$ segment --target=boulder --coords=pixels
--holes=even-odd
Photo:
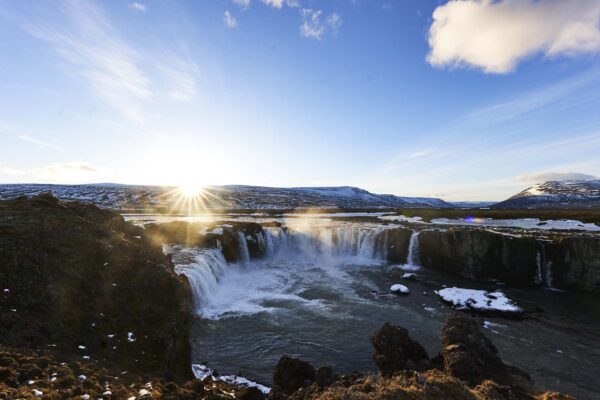
[[[273,382],[277,389],[276,390],[288,395],[303,387],[307,386],[314,382],[316,373],[315,368],[310,364],[302,360],[285,355],[278,361],[273,374]]]
[[[411,339],[406,329],[398,326],[394,326],[386,322],[380,329],[375,332],[371,338],[371,342],[375,349],[373,359],[379,370],[385,376],[391,376],[395,373],[404,369],[423,370],[428,368],[429,364],[429,357],[426,351],[420,343]]]
[[[483,333],[477,319],[461,313],[456,313],[447,320],[442,330],[442,358],[445,372],[462,380],[473,386],[481,384],[485,380],[490,379],[500,384],[519,387],[525,392],[530,392],[532,381],[526,373],[517,368],[505,365],[499,357],[497,348],[493,344]]]

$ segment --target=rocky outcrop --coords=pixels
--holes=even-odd
[[[314,369],[308,364],[285,356],[276,367],[286,371],[277,382],[279,386],[293,382],[286,392],[274,389],[269,395],[269,399],[310,400],[349,399],[372,400],[388,399],[411,400],[415,399],[446,400],[568,400],[573,398],[556,393],[543,392],[536,388],[524,372],[504,364],[493,344],[484,336],[476,319],[462,314],[455,314],[446,323],[442,331],[443,351],[431,361],[421,345],[411,339],[404,328],[393,326],[387,323],[373,335],[372,341],[375,348],[374,360],[381,373],[377,375],[354,373],[330,379],[327,384],[311,379]],[[329,376],[335,375],[328,371]]]
[[[192,377],[188,333],[192,299],[188,281],[174,272],[174,265],[162,252],[162,248],[146,238],[142,229],[125,222],[120,215],[88,204],[60,202],[50,195],[41,195],[31,199],[23,198],[0,202],[0,344],[14,348],[37,349],[50,349],[61,357],[95,361],[130,372],[151,373],[171,379],[180,380]]]
[[[226,260],[230,262],[240,261],[242,256],[241,247],[246,245],[250,258],[258,258],[264,256],[266,248],[260,244],[264,242],[263,229],[261,225],[253,222],[245,222],[209,223],[191,223],[178,221],[157,224],[153,223],[145,225],[145,234],[158,244],[179,244],[196,247],[215,248],[220,247]]]
[[[392,262],[399,263],[406,263],[407,261],[410,238],[413,232],[412,230],[405,228],[395,228],[387,231],[387,259]]]
[[[311,364],[299,359],[287,356],[283,356],[278,362],[274,369],[273,378],[274,387],[273,392],[274,395],[278,394],[289,395],[301,388],[309,385],[315,381],[316,370]]]
[[[381,373],[386,376],[391,376],[396,372],[404,369],[417,370],[424,370],[430,367],[429,357],[426,351],[420,343],[411,339],[406,329],[398,326],[394,326],[386,322],[380,329],[375,332],[371,338],[371,342],[374,348],[373,360]]]
[[[535,391],[530,377],[524,372],[515,367],[508,366],[504,364],[498,354],[498,350],[488,338],[482,332],[480,323],[475,319],[464,314],[456,313],[446,321],[441,333],[443,349],[441,355],[445,372],[473,386],[479,385],[486,380],[491,380],[500,384],[509,386],[520,392],[530,393]]]

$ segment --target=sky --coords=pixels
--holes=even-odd
[[[470,0],[456,1],[398,0],[190,0],[96,1],[92,0],[22,1],[0,0],[0,183],[72,183],[113,182],[139,184],[242,184],[272,186],[358,186],[376,193],[440,197],[446,200],[502,200],[538,182],[557,179],[593,179],[600,176],[600,0]]]

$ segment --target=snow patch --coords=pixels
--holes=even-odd
[[[229,383],[244,387],[255,387],[259,390],[265,395],[269,393],[271,389],[268,387],[255,382],[243,377],[235,375],[224,375],[214,376],[214,371],[205,365],[197,364],[192,364],[192,369],[194,374],[197,379],[203,380],[210,377],[214,380],[218,380]]]
[[[452,287],[436,291],[443,301],[450,303],[457,309],[470,309],[480,311],[497,311],[507,313],[519,313],[523,310],[500,291],[490,292],[483,290],[468,289]]]
[[[410,292],[410,290],[405,286],[401,284],[395,284],[390,287],[390,291],[396,294],[409,294]]]

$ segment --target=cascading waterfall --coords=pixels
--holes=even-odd
[[[239,244],[240,256],[242,262],[247,263],[250,261],[250,255],[247,243],[247,239],[243,231],[238,231],[237,234]]]
[[[227,268],[227,263],[220,249],[206,249],[200,250],[194,249],[196,252],[191,263],[185,264],[178,264],[176,267],[176,273],[185,275],[188,278],[193,294],[196,310],[200,310],[203,300],[216,291],[220,277],[224,274]]]
[[[419,241],[418,237],[420,232],[414,231],[410,237],[408,253],[407,260],[407,265],[414,266],[420,266],[420,258]]]
[[[227,265],[221,246],[214,249],[179,249],[181,262],[177,264],[176,271],[187,276],[192,287],[197,313],[208,318],[218,315],[230,306],[238,310],[240,305],[232,306],[228,303],[245,283],[261,287],[262,281],[269,281],[273,276],[256,277],[260,272],[261,268],[251,262],[248,241],[255,241],[260,252],[263,256],[263,261],[255,260],[256,263],[268,263],[275,260],[285,263],[290,261],[303,263],[307,261],[329,267],[338,265],[359,264],[364,265],[385,260],[387,255],[387,233],[389,228],[377,225],[369,226],[351,224],[316,226],[297,226],[292,224],[286,227],[264,227],[262,231],[249,237],[241,230],[236,232],[239,249],[239,265]]]
[[[385,260],[387,255],[387,229],[383,227],[369,227],[341,226],[339,227],[312,227],[307,229],[289,228],[267,228],[263,230],[264,240],[267,256],[279,255],[304,257],[309,259],[324,258],[330,261],[337,261],[344,262],[351,258],[357,258],[363,260]]]

